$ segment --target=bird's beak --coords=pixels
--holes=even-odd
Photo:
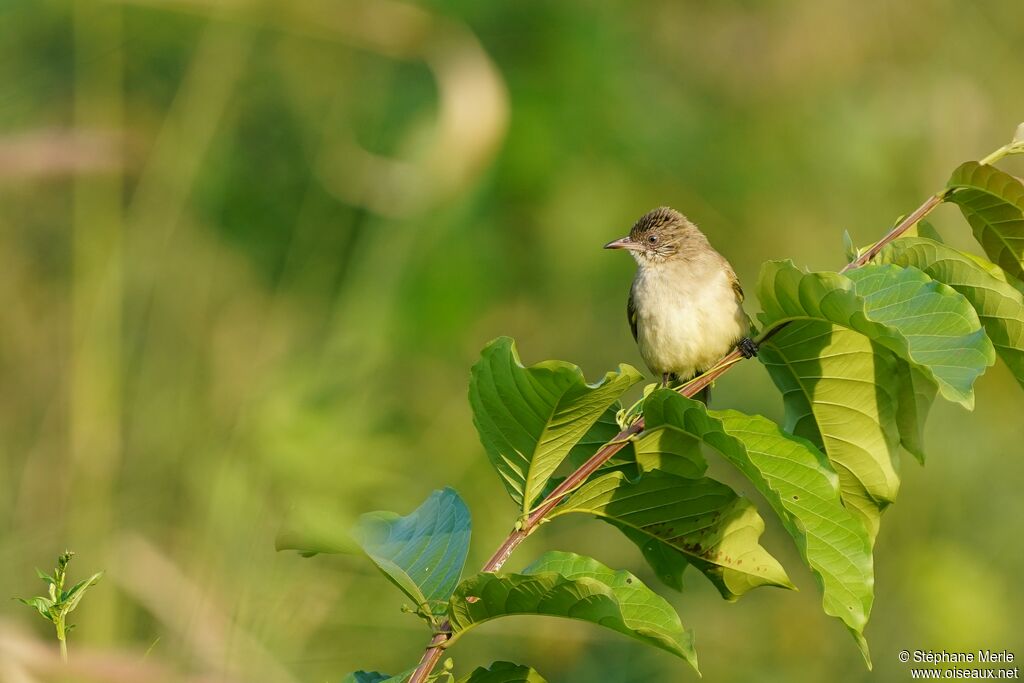
[[[606,249],[615,249],[638,250],[642,248],[641,245],[635,242],[628,236],[607,243],[604,247]]]

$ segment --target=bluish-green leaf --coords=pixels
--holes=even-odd
[[[465,677],[459,679],[459,683],[548,683],[537,671],[530,667],[503,661],[493,662],[488,668],[479,667]]]
[[[462,582],[451,599],[449,613],[453,641],[475,626],[492,619],[512,615],[548,615],[588,621],[621,633],[685,659],[696,669],[697,665],[691,633],[683,627],[673,607],[629,572],[612,570],[592,558],[563,552],[547,552],[520,574],[481,573]]]
[[[975,309],[1000,358],[1004,361],[1020,384],[1024,387],[1024,294],[1009,283],[1009,278],[992,263],[983,265],[974,258],[948,246],[923,238],[905,238],[894,241],[877,256],[880,261],[916,267],[935,279],[948,285],[963,295]]]
[[[626,535],[639,545],[654,541],[681,554],[712,581],[726,599],[734,600],[755,587],[769,585],[790,588],[794,587],[781,565],[758,542],[766,527],[755,506],[727,486],[709,478],[687,478],[661,471],[644,473],[637,481],[630,481],[621,472],[613,472],[588,482],[551,513],[550,519],[568,513],[591,514],[636,533]],[[663,563],[653,566],[660,576],[670,576],[669,583],[678,583],[678,578]]]
[[[373,512],[361,516],[352,534],[365,553],[387,577],[419,606],[428,605],[433,609],[438,602],[446,601],[459,581],[469,547],[471,526],[469,510],[456,492],[449,487],[441,491],[436,491],[418,508],[408,516],[402,517],[392,512]]]
[[[627,365],[620,365],[618,372],[607,373],[602,381],[593,385],[587,384],[580,369],[568,363],[548,360],[525,369],[520,362],[512,339],[502,337],[492,342],[483,350],[480,360],[473,366],[469,393],[475,424],[488,456],[510,494],[524,512],[529,511],[555,471],[572,450],[627,389],[643,379],[638,371]]]
[[[761,303],[764,310],[760,317],[766,326],[797,320],[821,320],[854,330],[916,365],[937,385],[942,396],[969,408],[973,406],[973,382],[994,361],[995,353],[974,310],[963,296],[948,286],[935,281],[916,268],[902,268],[892,265],[868,265],[852,271],[847,276],[829,272],[803,273],[790,262],[768,262],[763,266],[759,286]]]
[[[1019,180],[993,166],[971,161],[963,164],[954,171],[947,185],[953,191],[946,200],[957,204],[971,226],[975,237],[991,260],[1017,278],[1024,278],[1024,184]]]

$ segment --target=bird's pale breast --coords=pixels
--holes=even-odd
[[[654,373],[674,373],[683,381],[707,369],[730,351],[740,339],[749,333],[749,322],[730,277],[731,273],[718,264],[706,266],[685,262],[668,262],[640,268],[633,283],[633,295],[637,318],[637,339],[640,352],[645,362]]]

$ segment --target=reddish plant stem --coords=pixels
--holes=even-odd
[[[864,265],[877,255],[886,245],[899,237],[919,221],[926,216],[947,197],[950,191],[946,190],[929,197],[924,203],[892,229],[880,240],[852,262],[843,267],[839,272],[844,273]]]
[[[544,520],[545,516],[612,457],[626,446],[631,439],[643,431],[644,424],[642,416],[606,444],[545,497],[541,503],[508,536],[483,567],[481,572],[493,572],[500,569],[515,550]],[[844,273],[866,264],[888,244],[902,235],[943,201],[950,191],[944,191],[931,196],[913,212],[901,221],[880,240],[857,258],[838,271]],[[424,683],[441,658],[450,635],[450,623],[444,620],[428,645],[408,683]],[[709,370],[679,389],[679,393],[691,398],[724,374],[744,357],[738,350],[733,350]],[[789,324],[784,322],[766,331],[761,338],[762,343]]]

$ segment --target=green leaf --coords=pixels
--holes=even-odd
[[[683,590],[683,576],[690,563],[683,553],[661,539],[653,537],[648,533],[606,518],[605,520],[617,528],[632,542],[639,548],[645,560],[664,584],[680,592]]]
[[[407,680],[412,670],[407,671],[402,674],[391,676],[374,671],[370,672],[360,670],[348,674],[342,681],[342,683],[402,683]]]
[[[690,479],[659,471],[652,471],[631,482],[621,472],[613,472],[588,482],[552,513],[551,518],[568,513],[591,514],[644,535],[643,542],[656,541],[681,554],[711,580],[726,599],[734,600],[755,587],[769,585],[794,588],[781,565],[757,542],[765,528],[756,507],[727,486],[709,478]],[[654,566],[660,577],[667,573],[664,566]],[[630,535],[631,540],[640,541],[638,536]]]
[[[851,263],[857,259],[859,254],[857,249],[854,245],[852,238],[848,231],[844,229],[842,239],[844,254],[847,263]]]
[[[696,669],[697,665],[691,633],[683,627],[672,606],[628,571],[614,571],[591,558],[563,552],[547,552],[520,574],[481,573],[462,582],[451,599],[449,613],[452,632],[450,643],[478,624],[495,618],[518,614],[548,615],[588,621],[616,631],[683,658]]]
[[[503,661],[493,662],[488,668],[479,667],[465,677],[459,679],[459,683],[548,683],[537,671],[530,667]]]
[[[87,590],[98,582],[105,572],[98,572],[88,578],[78,582],[69,590],[65,592],[62,598],[63,612],[67,614],[75,610]]]
[[[783,395],[786,431],[806,439],[826,454],[839,478],[843,500],[849,509],[857,514],[872,539],[876,536],[881,512],[896,498],[900,482],[894,465],[900,440],[897,418],[897,399],[900,389],[896,358],[891,352],[857,332],[819,320],[793,322],[762,344],[758,357]]]
[[[870,667],[870,657],[863,633],[873,605],[873,564],[871,540],[857,518],[841,502],[838,479],[821,452],[808,442],[785,433],[774,423],[764,417],[729,411],[709,411],[709,417],[720,420],[723,436],[708,433],[705,438],[751,480],[777,513],[823,591],[823,612],[844,621]]]
[[[566,461],[571,469],[576,469],[584,463],[592,456],[605,444],[615,438],[622,429],[617,420],[617,415],[621,407],[617,400],[609,407],[570,451]],[[613,467],[627,466],[635,471],[635,458],[631,452],[624,449],[603,465],[601,469]],[[549,484],[543,491],[541,497],[555,487],[550,484],[556,477],[549,480]]]
[[[994,277],[1024,294],[1024,282],[1010,275],[1004,270],[982,257],[970,252],[961,252],[965,256],[971,260],[977,265]]]
[[[817,580],[823,594],[823,608],[826,614],[839,618],[848,628],[867,659],[867,646],[862,634],[869,617],[873,601],[873,565],[870,540],[856,517],[842,504],[837,477],[823,454],[809,442],[786,433],[768,419],[735,411],[708,411],[703,404],[663,389],[650,396],[645,404],[645,414],[656,414],[663,423],[676,425],[688,434],[713,448],[750,480],[779,516]]]
[[[958,292],[932,279],[916,268],[902,268],[892,265],[868,265],[851,271],[847,276],[829,272],[803,273],[790,262],[768,262],[763,266],[759,284],[761,302],[764,310],[760,317],[767,327],[793,320],[823,320],[856,331],[918,366],[937,384],[942,395],[969,408],[973,407],[973,382],[994,360],[994,351],[972,307]]]
[[[939,243],[944,243],[944,241],[940,234],[931,222],[922,219],[915,225],[916,231],[916,235],[923,238],[926,238]]]
[[[19,598],[14,598],[19,602],[25,605],[36,609],[41,616],[51,621],[54,620],[49,610],[53,605],[52,601],[44,597],[38,596],[29,599]]]
[[[895,358],[895,365],[898,378],[897,387],[896,418],[901,445],[923,465],[925,457],[924,442],[924,427],[938,388],[914,366],[901,359]]]
[[[947,185],[953,191],[945,200],[957,204],[970,225],[975,237],[991,260],[1017,278],[1024,278],[1024,184],[1019,180],[993,166],[972,161],[963,164],[954,171]]]
[[[666,427],[660,420],[660,416],[653,412],[648,415],[645,410],[645,430],[631,443],[640,472],[659,470],[672,473],[682,477],[695,478],[701,477],[707,468],[707,464],[700,450],[699,444],[693,437],[678,429]]]
[[[993,264],[981,265],[978,261],[955,249],[924,238],[905,238],[894,241],[877,256],[881,261],[918,268],[934,279],[947,284],[965,297],[977,313],[1000,358],[1004,361],[1020,384],[1024,388],[1024,294],[1009,283],[1009,278]]]
[[[375,512],[362,515],[353,532],[353,536],[366,554],[388,578],[419,606],[427,605],[448,599],[459,580],[468,551],[471,527],[469,510],[456,492],[449,487],[441,491],[436,491],[416,510],[403,518],[392,512]]]
[[[527,513],[552,475],[568,454],[627,389],[643,379],[638,371],[627,365],[620,365],[618,371],[607,373],[602,381],[593,385],[587,384],[581,370],[575,366],[561,361],[547,361],[525,368],[520,362],[513,341],[505,336],[489,343],[472,369],[469,395],[476,427],[489,458],[515,502]]]

